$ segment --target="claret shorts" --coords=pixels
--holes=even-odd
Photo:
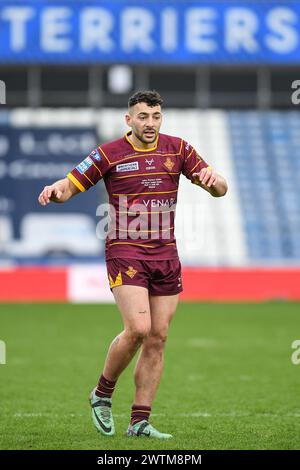
[[[131,285],[144,287],[148,289],[150,295],[159,295],[163,296],[179,294],[182,291],[181,266],[179,259],[161,260],[137,260],[133,258],[128,259],[120,258],[113,258],[106,261],[107,267],[107,271],[111,290],[115,287],[122,285]]]

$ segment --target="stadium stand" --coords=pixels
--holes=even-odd
[[[221,266],[253,265],[261,263],[294,264],[300,260],[300,203],[297,189],[300,182],[300,152],[299,141],[300,115],[293,111],[270,112],[247,111],[207,111],[166,109],[162,132],[181,136],[194,146],[207,161],[228,179],[230,188],[228,197],[217,201],[205,193],[196,193],[197,189],[182,176],[177,215],[177,236],[180,253],[185,264]],[[95,129],[100,142],[114,139],[126,131],[123,119],[124,110],[108,109],[103,111],[79,110],[15,109],[9,113],[9,126],[1,129],[2,138],[13,129],[23,129],[25,125],[27,130],[48,129],[50,135],[54,128],[63,130],[73,125]],[[2,245],[12,234],[8,218],[2,214]],[[26,230],[30,232],[30,220],[34,220],[35,224],[44,224],[43,219],[35,216],[28,207]],[[2,159],[2,167],[18,157],[8,152]],[[77,199],[78,211],[85,205],[84,197]],[[18,240],[10,240],[15,252],[22,256],[16,245]],[[51,225],[55,226],[55,215],[51,214]],[[40,178],[40,186],[48,181],[44,178]],[[97,250],[91,250],[90,255],[94,256]],[[93,232],[91,226],[87,232]],[[81,224],[82,216],[78,215]],[[26,250],[22,253],[26,258]]]
[[[271,111],[262,113],[254,112],[231,112],[227,114],[234,166],[239,188],[239,198],[243,215],[243,227],[247,242],[248,256],[250,261],[279,262],[285,262],[289,263],[299,261],[300,251],[299,229],[300,225],[300,204],[298,192],[300,163],[299,140],[300,117],[298,113],[291,111],[279,112]]]

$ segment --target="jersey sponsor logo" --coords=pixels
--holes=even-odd
[[[172,206],[176,203],[176,199],[175,198],[171,198],[169,199],[155,199],[143,200],[142,203],[148,208],[152,207],[150,208],[166,207],[170,208]]]
[[[136,162],[132,162],[128,163],[120,164],[116,166],[116,171],[119,172],[123,172],[130,171],[139,170],[139,165],[137,161]]]
[[[167,157],[164,163],[164,166],[170,171],[172,170],[175,164],[170,157]]]
[[[91,157],[98,161],[101,161],[102,157],[100,154],[98,149],[93,150],[90,154],[89,157]]]
[[[145,159],[146,165],[147,163],[146,170],[152,170],[156,168],[156,166],[154,164],[154,160],[153,158],[149,160],[147,159]]]
[[[128,266],[128,270],[126,271],[127,277],[128,275],[131,279],[136,275],[137,271],[138,270],[135,270],[132,266]]]
[[[85,158],[80,164],[76,166],[76,169],[82,174],[83,174],[87,171],[89,167],[91,167],[93,163],[93,162],[89,155],[88,157]]]

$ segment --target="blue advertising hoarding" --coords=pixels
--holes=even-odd
[[[0,63],[52,63],[87,64],[91,63],[202,64],[208,63],[223,64],[245,63],[300,64],[300,3],[296,1],[199,1],[125,1],[119,0],[84,1],[54,0],[45,1],[37,0],[2,0],[0,4]]]
[[[36,260],[46,257],[63,257],[76,259],[101,257],[103,250],[103,242],[96,237],[96,226],[99,220],[96,214],[97,205],[102,199],[101,186],[96,187],[85,193],[83,198],[76,197],[64,204],[50,204],[44,208],[38,202],[38,197],[44,186],[50,185],[55,181],[62,178],[98,144],[98,136],[94,126],[83,127],[49,126],[16,126],[9,122],[0,126],[0,265],[3,258],[23,260],[28,259]]]

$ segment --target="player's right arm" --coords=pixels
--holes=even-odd
[[[44,206],[50,203],[50,202],[61,203],[65,202],[75,195],[80,192],[80,191],[70,179],[66,177],[66,178],[57,181],[49,186],[45,186],[38,198],[39,203]]]
[[[51,202],[62,203],[67,201],[76,194],[80,192],[84,192],[97,183],[106,173],[110,167],[110,162],[101,147],[97,147],[81,162],[67,174],[67,177],[56,182],[49,186],[46,186],[40,194],[38,199],[41,205],[46,205]]]

